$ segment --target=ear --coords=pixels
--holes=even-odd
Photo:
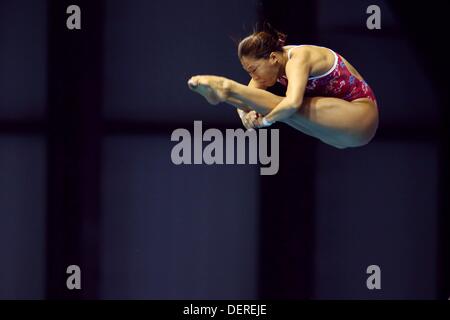
[[[278,58],[275,52],[271,52],[270,57],[269,55],[269,60],[271,64],[275,64],[278,63]]]

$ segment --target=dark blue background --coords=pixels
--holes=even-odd
[[[449,296],[448,231],[448,79],[440,45],[444,11],[439,5],[418,7],[393,1],[189,1],[54,1],[0,0],[0,298],[7,299],[445,299]],[[193,120],[202,120],[204,127],[233,128],[242,127],[234,109],[227,105],[209,106],[203,98],[187,89],[186,80],[195,74],[218,74],[246,83],[249,79],[240,66],[233,41],[248,34],[256,22],[267,20],[288,34],[288,44],[308,43],[326,46],[341,54],[361,73],[377,95],[380,113],[380,128],[373,142],[361,148],[338,150],[285,126],[277,125],[280,130],[280,170],[276,176],[260,176],[256,165],[212,166],[175,166],[170,159],[170,133],[178,127],[193,131]],[[82,269],[82,291],[75,292],[65,289],[66,266],[77,263]],[[65,28],[66,7],[77,3],[82,9],[82,30],[70,31]],[[371,3],[381,6],[382,30],[366,29],[366,9]],[[366,289],[366,268],[373,264],[381,266],[381,290]]]

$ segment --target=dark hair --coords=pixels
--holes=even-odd
[[[244,56],[248,56],[257,59],[266,59],[270,56],[271,52],[282,52],[287,36],[273,28],[269,23],[264,23],[262,27],[258,30],[257,26],[252,34],[241,40],[238,46],[238,56],[240,60]]]

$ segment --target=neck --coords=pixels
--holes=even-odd
[[[279,77],[287,75],[285,73],[285,69],[288,59],[288,52],[287,50],[283,48],[283,52],[281,53],[279,53],[279,59],[280,66]]]

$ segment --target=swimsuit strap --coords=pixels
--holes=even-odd
[[[336,53],[332,50],[328,48],[325,48],[331,51],[334,55],[335,56],[335,60],[333,65],[330,69],[330,70],[323,74],[318,76],[310,77],[309,76],[309,80],[317,79],[320,78],[324,77],[328,75],[335,70],[336,67],[338,63],[338,57]],[[290,59],[291,55],[291,50],[298,47],[304,46],[306,45],[298,45],[293,47],[288,50],[288,60]],[[324,48],[326,47],[321,47]]]

